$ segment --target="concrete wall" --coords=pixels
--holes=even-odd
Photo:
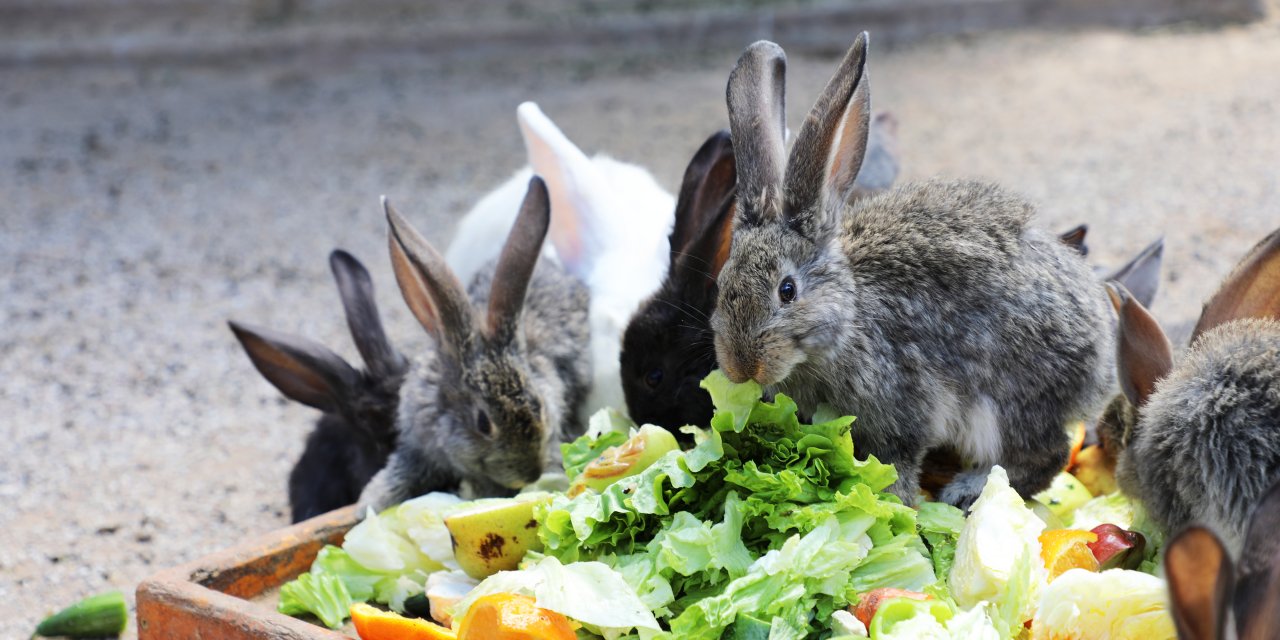
[[[1263,0],[847,0],[503,0],[431,0],[57,0],[0,0],[0,63],[93,62],[163,60],[212,62],[258,56],[283,56],[328,52],[413,50],[443,56],[488,57],[534,50],[557,54],[587,53],[600,47],[637,52],[672,52],[739,47],[755,38],[766,37],[788,42],[789,49],[843,50],[856,30],[870,29],[879,44],[903,42],[924,37],[1020,27],[1065,28],[1080,26],[1144,27],[1186,21],[1213,23],[1250,21],[1263,15]]]

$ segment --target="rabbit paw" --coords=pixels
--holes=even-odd
[[[979,471],[966,471],[956,475],[952,481],[941,491],[940,500],[967,512],[981,493],[986,483],[987,474]]]

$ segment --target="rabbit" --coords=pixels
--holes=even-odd
[[[387,339],[377,309],[372,281],[367,270],[356,258],[341,250],[334,250],[329,259],[352,335],[366,367],[364,371],[357,370],[335,353],[314,341],[232,321],[228,324],[259,372],[287,397],[325,412],[308,438],[303,453],[291,472],[288,483],[292,522],[296,522],[354,503],[369,480],[383,467],[396,442],[394,422],[401,387],[409,362]]]
[[[476,274],[467,292],[436,250],[384,199],[393,269],[405,301],[435,345],[414,361],[403,385],[396,422],[398,441],[384,468],[367,485],[358,502],[359,512],[381,509],[429,491],[459,492],[473,497],[506,496],[537,480],[549,464],[559,462],[559,443],[580,435],[586,428],[579,411],[590,381],[588,289],[554,260],[540,255],[550,222],[549,197],[545,183],[535,175],[497,261]]]
[[[1233,563],[1231,554],[1213,530],[1200,525],[1191,525],[1169,540],[1164,549],[1164,571],[1170,594],[1170,608],[1180,640],[1221,640],[1239,638],[1245,640],[1272,640],[1280,637],[1280,539],[1274,534],[1280,526],[1280,484],[1272,484],[1251,511],[1239,559]],[[1233,626],[1226,623],[1232,616],[1236,622]]]
[[[1122,286],[1113,286],[1111,294],[1120,319],[1117,346],[1118,376],[1125,395],[1112,406],[1099,424],[1099,437],[1116,458],[1116,479],[1122,491],[1142,501],[1155,522],[1171,533],[1195,521],[1209,525],[1233,552],[1240,550],[1249,513],[1264,491],[1280,478],[1280,234],[1278,229],[1256,246],[1233,271],[1203,309],[1189,347],[1175,367],[1169,340],[1149,311]]]
[[[727,256],[731,236],[736,172],[729,132],[719,131],[704,142],[688,165],[675,206],[675,223],[668,241],[671,248],[670,267],[658,291],[645,301],[630,320],[623,336],[620,363],[627,410],[634,422],[655,424],[673,430],[685,425],[708,425],[713,409],[709,395],[698,385],[716,366],[709,322],[717,293],[716,278]],[[877,160],[864,164],[854,184],[854,198],[868,197],[890,187],[898,174],[897,120],[886,111],[873,118],[867,154]]]
[[[972,181],[934,181],[905,185],[854,203],[847,202],[867,144],[870,106],[865,63],[867,34],[859,35],[799,132],[787,161],[783,156],[785,54],[775,43],[761,41],[746,49],[729,79],[727,97],[737,170],[737,196],[732,248],[718,278],[719,293],[711,321],[718,364],[732,382],[757,381],[769,392],[786,392],[809,415],[823,402],[840,414],[857,416],[851,429],[856,451],[896,465],[899,477],[889,490],[910,505],[917,501],[922,460],[929,449],[952,445],[968,464],[941,492],[940,499],[966,509],[979,494],[994,463],[1007,469],[1012,486],[1026,497],[1046,488],[1069,458],[1067,422],[1096,414],[1115,385],[1113,334],[1105,290],[1076,251],[1029,223],[1033,206],[996,186]]]
[[[623,330],[641,302],[658,288],[668,268],[669,245],[667,239],[673,225],[674,198],[659,186],[648,170],[598,154],[588,159],[533,102],[525,102],[516,109],[530,164],[481,201],[463,218],[445,255],[448,263],[465,283],[480,266],[495,257],[494,238],[506,236],[529,178],[534,172],[545,179],[551,197],[552,222],[544,252],[557,257],[568,271],[586,283],[591,296],[590,315],[593,380],[584,411],[587,415],[606,407],[623,408],[624,400],[618,357]]]

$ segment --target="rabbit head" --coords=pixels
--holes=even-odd
[[[698,384],[716,366],[710,321],[718,293],[716,280],[728,256],[733,230],[736,165],[728,131],[722,131],[709,138],[695,155],[686,170],[675,212],[675,223],[669,241],[671,247],[670,270],[660,289],[641,306],[629,323],[623,341],[621,357],[622,375],[628,410],[633,419],[674,429],[687,424],[706,424],[713,412],[709,397]],[[873,117],[868,145],[868,160],[858,174],[852,193],[853,199],[869,198],[891,187],[898,174],[897,120],[887,111]]]
[[[330,253],[330,266],[337,284],[349,329],[365,366],[361,372],[327,347],[308,339],[232,321],[228,324],[257,370],[274,386],[289,398],[325,412],[342,416],[350,427],[378,440],[389,450],[395,438],[394,424],[399,388],[408,369],[408,362],[390,343],[383,328],[375,301],[372,281],[367,270],[358,260],[342,249]]]
[[[710,398],[698,385],[715,366],[715,356],[707,318],[715,307],[716,279],[728,253],[732,230],[736,173],[729,133],[723,130],[710,137],[695,154],[685,172],[675,211],[675,224],[670,237],[670,269],[661,289],[642,305],[625,329],[620,357],[622,383],[630,416],[637,422],[654,424],[674,429],[687,424],[704,425],[713,413]]]
[[[1239,561],[1234,563],[1225,545],[1211,530],[1199,525],[1192,525],[1171,538],[1164,550],[1164,567],[1169,589],[1171,610],[1180,640],[1219,640],[1230,638],[1261,640],[1280,637],[1280,539],[1274,534],[1280,525],[1280,483],[1271,486],[1252,511]],[[1234,616],[1235,625],[1226,624]]]
[[[1123,286],[1111,285],[1111,298],[1119,316],[1117,364],[1124,398],[1115,402],[1099,424],[1099,436],[1117,457],[1116,479],[1124,491],[1144,501],[1155,520],[1171,531],[1197,520],[1213,526],[1231,548],[1239,548],[1248,513],[1262,492],[1280,475],[1280,440],[1275,429],[1280,428],[1280,312],[1280,234],[1278,230],[1254,247],[1205,306],[1183,360],[1174,366],[1171,344],[1154,318]]]
[[[712,320],[718,363],[733,382],[753,379],[768,386],[784,379],[813,352],[835,350],[842,338],[843,319],[859,315],[855,302],[830,285],[842,279],[844,260],[834,242],[840,215],[851,196],[866,151],[870,119],[870,99],[865,67],[867,34],[860,34],[799,131],[788,162],[784,154],[784,88],[785,54],[775,43],[759,42],[746,49],[728,80],[727,98],[738,173],[737,210],[732,249],[721,276],[717,308]]]
[[[401,445],[439,457],[424,463],[440,466],[457,480],[497,489],[515,490],[535,481],[544,470],[549,442],[559,434],[559,424],[571,410],[557,395],[559,383],[541,379],[534,370],[526,332],[522,330],[522,314],[550,219],[548,193],[542,180],[536,177],[530,180],[528,193],[492,272],[482,272],[473,285],[475,307],[442,256],[384,199],[384,206],[390,227],[389,242],[395,276],[410,310],[434,341],[436,348],[417,365],[422,378],[405,387],[399,421]],[[585,293],[578,288],[553,293],[580,299],[585,311]]]

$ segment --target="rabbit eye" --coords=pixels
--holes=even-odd
[[[783,279],[780,285],[778,291],[779,298],[783,304],[788,304],[794,300],[796,293],[796,288],[795,283],[792,277],[788,276]]]
[[[482,409],[476,413],[475,428],[479,434],[489,438],[493,433],[492,425],[486,413]]]
[[[660,368],[655,368],[648,373],[645,378],[645,381],[648,387],[655,388],[663,381],[663,370]]]

